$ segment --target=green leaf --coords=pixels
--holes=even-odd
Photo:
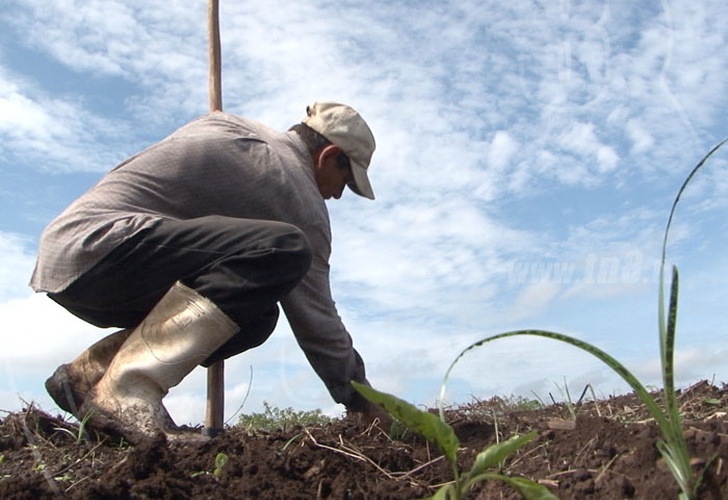
[[[503,477],[504,481],[519,492],[526,500],[560,500],[548,488],[525,478],[515,477]]]
[[[692,492],[693,474],[689,454],[686,449],[675,443],[669,443],[665,441],[657,441],[656,446],[663,457],[666,465],[683,492],[688,493]]]
[[[470,477],[474,477],[488,469],[496,466],[520,448],[538,436],[536,431],[532,431],[531,433],[520,436],[514,436],[503,442],[489,447],[477,455],[473,465],[469,473]]]
[[[677,316],[678,288],[679,279],[677,268],[673,266],[673,270],[666,329],[660,340],[665,343],[661,347],[663,367],[664,389],[663,389],[669,428],[662,431],[665,441],[664,446],[658,446],[670,470],[683,491],[690,492],[692,487],[693,475],[689,454],[683,432],[679,407],[674,385],[674,347]]]
[[[689,174],[681,186],[673,202],[664,232],[659,279],[658,310],[658,324],[660,337],[660,348],[664,382],[663,392],[665,397],[668,421],[659,425],[662,434],[665,439],[666,443],[658,443],[658,447],[672,473],[682,490],[680,498],[689,498],[693,493],[692,489],[693,480],[687,447],[682,430],[678,406],[674,388],[674,367],[673,362],[677,304],[678,278],[677,268],[673,266],[673,276],[670,297],[670,303],[667,318],[665,314],[664,295],[664,279],[668,240],[671,226],[677,207],[682,195],[697,173],[702,168],[715,152],[728,143],[727,137],[711,149],[698,163]]]
[[[411,430],[421,435],[427,440],[436,444],[443,453],[452,466],[457,463],[456,454],[460,444],[454,430],[447,424],[435,415],[419,409],[413,405],[393,395],[378,391],[369,386],[352,381],[353,387],[368,400],[383,407],[388,413],[400,421]]]
[[[630,386],[645,405],[663,432],[669,427],[666,417],[647,390],[631,372],[618,361],[607,353],[598,348],[579,339],[562,334],[543,330],[520,330],[498,334],[485,338],[472,344],[463,350],[450,365],[443,379],[438,404],[441,414],[443,413],[442,402],[444,398],[445,389],[450,373],[459,360],[469,351],[490,342],[504,338],[527,335],[536,336],[561,341],[583,350],[598,358],[624,379]]]
[[[455,488],[453,484],[448,484],[439,488],[435,493],[435,494],[422,500],[447,500],[451,498],[457,498],[455,495]]]
[[[223,467],[228,463],[229,459],[228,455],[224,453],[218,453],[215,458],[215,469],[213,473],[215,476],[219,476],[222,472]]]
[[[465,493],[470,487],[478,483],[488,480],[498,480],[505,483],[517,491],[525,500],[560,500],[548,488],[523,477],[512,477],[501,474],[493,473],[484,473],[470,479],[464,486],[461,493]]]
[[[700,160],[687,177],[680,188],[672,205],[666,226],[664,234],[662,249],[662,263],[660,273],[661,278],[663,273],[666,256],[667,243],[671,225],[675,212],[677,206],[683,193],[696,174],[715,153],[728,142],[728,138],[725,138],[715,146]],[[660,280],[662,285],[662,278]]]

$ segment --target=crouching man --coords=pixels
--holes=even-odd
[[[361,116],[348,105],[320,101],[308,107],[305,118],[286,132],[278,132],[248,119],[221,112],[209,114],[187,124],[167,138],[121,163],[66,209],[43,232],[31,285],[82,319],[99,327],[117,327],[123,329],[101,339],[68,364],[60,366],[45,384],[56,404],[80,419],[90,414],[90,426],[120,435],[133,444],[161,433],[176,436],[177,428],[161,402],[164,396],[199,364],[205,366],[263,344],[276,326],[280,303],[302,350],[336,402],[344,404],[348,411],[374,415],[379,412],[350,387],[351,380],[366,383],[365,366],[336,310],[329,286],[330,226],[325,199],[340,198],[346,185],[359,196],[375,199],[366,171],[375,148],[374,136]]]

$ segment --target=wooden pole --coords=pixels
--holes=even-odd
[[[211,112],[222,111],[221,48],[219,22],[219,0],[208,0],[209,65],[209,99]],[[209,367],[207,371],[207,403],[204,433],[209,436],[213,436],[222,432],[224,425],[224,361],[220,360]]]
[[[223,431],[224,423],[224,361],[220,360],[211,365],[207,370],[207,403],[204,432],[207,436],[215,436]]]
[[[221,64],[221,48],[219,22],[219,0],[209,0],[208,7],[209,54],[209,80],[210,112],[222,111],[222,87]]]

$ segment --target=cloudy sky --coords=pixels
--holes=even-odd
[[[602,347],[627,365],[646,384],[660,387],[657,335],[657,278],[662,237],[670,206],[684,178],[705,153],[728,134],[727,4],[721,1],[538,0],[430,2],[374,1],[221,2],[224,108],[282,130],[299,121],[313,100],[336,100],[357,107],[373,128],[379,145],[370,172],[377,200],[373,203],[350,193],[329,203],[334,236],[332,287],[340,312],[366,362],[372,385],[421,405],[433,406],[446,368],[462,349],[485,336],[521,328],[540,328],[570,334]],[[40,232],[58,213],[117,163],[208,110],[206,1],[78,0],[5,0],[0,16],[0,257],[0,409],[11,411],[32,400],[48,411],[56,411],[42,384],[52,371],[108,332],[88,326],[28,287]],[[727,153],[720,151],[686,192],[677,212],[667,259],[681,270],[681,303],[678,328],[678,383],[683,387],[702,379],[728,383],[726,215],[728,186]],[[558,343],[525,337],[496,343],[469,353],[454,369],[447,395],[455,403],[509,394],[561,400],[564,387],[575,397],[590,383],[599,397],[625,391],[624,384],[590,356]],[[283,319],[268,344],[226,362],[226,413],[261,411],[263,401],[280,408],[339,410],[307,364]],[[204,370],[196,370],[167,396],[166,404],[179,423],[198,423],[204,418]]]

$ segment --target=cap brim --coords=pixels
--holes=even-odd
[[[355,194],[374,200],[375,198],[372,187],[368,178],[366,169],[352,162],[351,163],[351,168],[354,179],[354,182],[348,184],[348,186]]]

